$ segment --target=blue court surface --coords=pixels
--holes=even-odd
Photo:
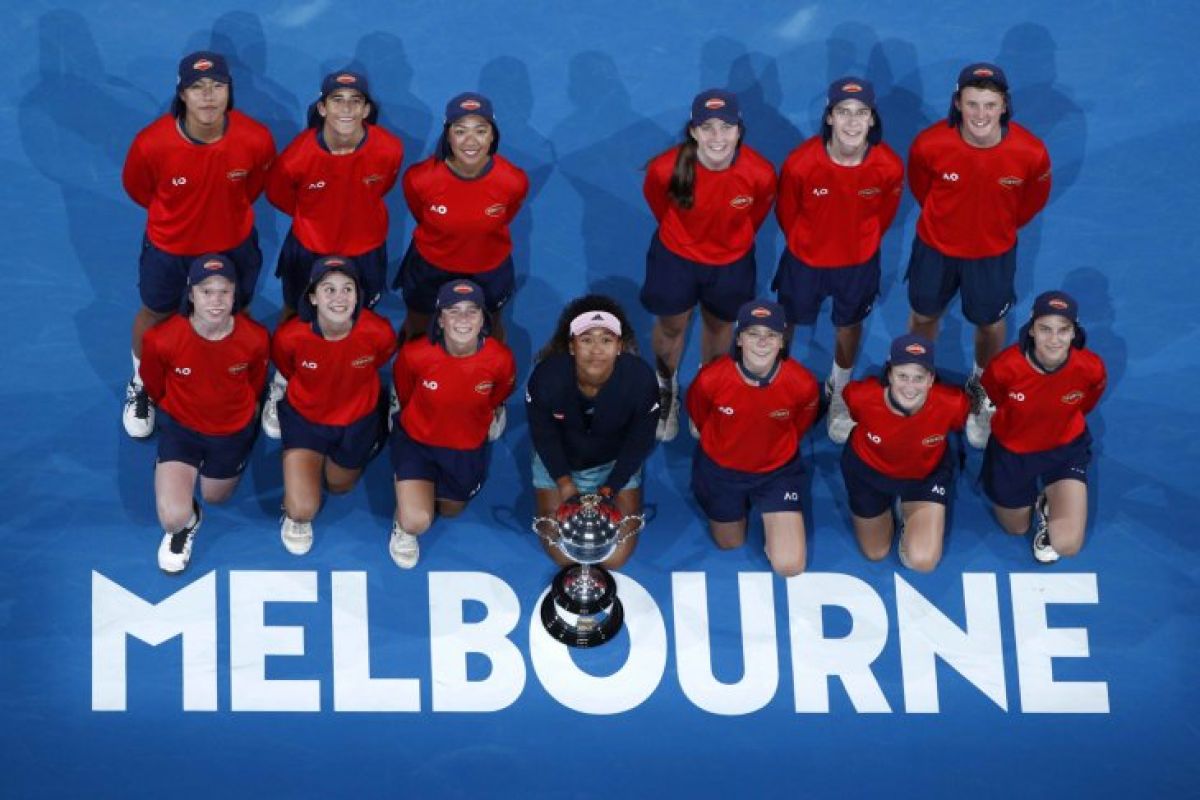
[[[0,515],[0,797],[86,797],[1179,797],[1200,795],[1196,511],[1198,496],[1200,113],[1193,58],[1200,27],[1190,2],[615,2],[596,4],[533,2],[64,2],[7,3],[0,13],[3,272],[12,296],[4,317]],[[1012,83],[1015,118],[1047,142],[1055,166],[1052,201],[1020,237],[1017,323],[1038,291],[1064,287],[1079,299],[1090,345],[1109,365],[1109,392],[1094,414],[1089,536],[1080,556],[1043,569],[992,521],[977,482],[981,454],[972,450],[958,482],[944,561],[930,576],[863,559],[854,542],[835,449],[819,424],[806,441],[809,572],[786,581],[771,575],[757,521],[743,550],[718,552],[687,489],[694,440],[683,434],[648,460],[646,499],[654,516],[620,578],[628,629],[601,649],[569,652],[541,631],[536,605],[555,572],[531,532],[530,443],[518,392],[483,491],[460,519],[436,523],[413,572],[398,571],[385,552],[393,501],[387,459],[378,459],[352,494],[326,500],[312,553],[296,559],[279,544],[281,473],[278,443],[260,439],[243,483],[228,506],[210,507],[187,573],[174,579],[159,572],[152,476],[156,444],[128,439],[120,424],[143,214],[122,192],[119,170],[134,133],[167,107],[180,55],[210,45],[231,57],[237,107],[268,124],[281,148],[297,133],[323,73],[353,62],[369,73],[385,124],[404,138],[407,165],[430,153],[449,96],[476,88],[495,100],[504,154],[531,175],[531,198],[514,226],[519,287],[508,325],[523,382],[563,303],[590,287],[623,301],[647,352],[651,319],[636,302],[652,220],[641,197],[642,164],[678,137],[693,93],[713,85],[738,92],[750,143],[776,163],[817,128],[829,79],[858,71],[876,82],[887,142],[903,154],[918,130],[945,115],[958,68],[977,59],[1003,64]],[[859,374],[875,370],[908,317],[903,272],[918,209],[908,195],[883,247],[884,293],[868,324]],[[970,365],[970,330],[955,307],[941,333],[939,364],[959,380]],[[803,330],[792,352],[823,378],[832,342],[827,311],[815,331]],[[759,286],[765,291],[783,242],[772,217],[758,239]],[[279,312],[278,283],[266,268],[251,313],[273,327]],[[258,226],[271,265],[288,223],[262,202]],[[398,188],[392,198],[391,252],[402,254],[412,227]],[[694,329],[682,377],[691,379],[697,360]],[[395,296],[382,309],[396,323],[404,312]]]

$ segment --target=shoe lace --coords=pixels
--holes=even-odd
[[[144,388],[139,387],[134,397],[134,413],[136,418],[140,420],[146,420],[149,416],[149,398]]]

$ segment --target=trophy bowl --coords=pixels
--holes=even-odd
[[[612,639],[622,627],[624,614],[612,574],[598,564],[611,556],[625,539],[639,532],[644,524],[643,518],[637,515],[620,516],[611,505],[604,506],[601,496],[592,494],[580,497],[580,508],[568,517],[539,517],[534,520],[533,530],[575,563],[558,571],[540,609],[541,620],[547,631],[557,640],[574,647],[591,647]]]

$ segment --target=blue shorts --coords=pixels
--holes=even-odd
[[[744,256],[727,265],[708,265],[686,259],[673,253],[662,244],[657,232],[652,238],[646,258],[645,279],[640,294],[640,301],[647,311],[657,316],[673,316],[692,310],[698,301],[707,311],[721,320],[733,322],[741,305],[754,299],[756,292],[755,250],[753,246]]]
[[[693,493],[707,518],[718,523],[739,521],[746,518],[752,506],[761,513],[786,512],[802,513],[800,497],[804,488],[805,473],[799,449],[789,462],[767,473],[753,473],[725,468],[713,461],[698,447],[695,452],[692,465],[691,486]]]
[[[191,262],[204,253],[178,256],[159,249],[144,235],[139,262],[139,290],[141,301],[145,307],[157,313],[178,312],[187,292],[187,277]],[[246,309],[253,297],[263,259],[256,229],[252,229],[250,235],[234,248],[220,252],[233,262],[237,271],[237,308]]]
[[[870,312],[880,292],[881,274],[879,250],[865,262],[855,265],[831,268],[818,268],[808,265],[797,258],[785,247],[781,255],[777,272],[771,287],[784,307],[789,323],[796,325],[811,325],[815,323],[822,303],[828,296],[833,298],[831,319],[834,327],[848,327],[862,322]]]
[[[435,487],[435,498],[466,503],[479,492],[487,477],[489,456],[487,443],[470,451],[427,445],[411,439],[398,422],[394,425],[390,440],[390,450],[395,480],[420,480],[432,482]]]
[[[963,317],[975,325],[990,325],[1004,318],[1015,301],[1016,246],[998,256],[975,259],[963,259],[943,255],[922,241],[919,236],[914,236],[912,251],[906,276],[910,306],[916,313],[929,317],[940,317],[961,286],[962,297],[961,301]]]
[[[612,461],[598,466],[570,472],[571,479],[581,494],[594,493],[603,487],[616,462]],[[532,464],[532,480],[534,488],[544,490],[557,489],[558,485],[534,450]],[[639,467],[623,487],[619,487],[617,491],[637,489],[641,486],[643,470]]]
[[[259,426],[256,416],[243,430],[227,435],[206,435],[182,425],[160,409],[157,418],[160,432],[157,456],[158,463],[175,461],[188,464],[198,469],[201,476],[216,480],[235,478],[241,475],[258,434]]]
[[[340,467],[350,470],[362,469],[384,444],[386,436],[386,426],[378,409],[373,409],[361,418],[347,425],[324,425],[311,422],[290,406],[285,396],[278,404],[278,412],[283,450],[299,448],[315,451],[327,457]]]
[[[1087,484],[1087,468],[1091,461],[1091,433],[1086,430],[1070,443],[1050,450],[1024,454],[1015,453],[1003,447],[994,436],[989,439],[981,471],[981,480],[985,492],[996,506],[1015,509],[1029,507],[1035,503],[1040,489],[1061,480],[1070,479]]]
[[[281,279],[282,297],[287,306],[293,309],[297,309],[310,282],[312,264],[324,254],[317,254],[305,248],[290,229],[280,249],[275,275]],[[386,288],[387,251],[386,242],[378,247],[365,253],[351,257],[359,271],[363,295],[363,308],[373,308],[380,299]]]
[[[428,262],[418,252],[415,243],[411,243],[402,261],[399,272],[393,284],[393,288],[401,288],[406,307],[414,311],[425,314],[432,314],[436,309],[437,292],[443,284],[459,279],[468,279],[479,285],[483,290],[488,311],[494,314],[500,310],[511,298],[515,290],[515,269],[510,255],[500,265],[488,271],[477,273],[462,273],[447,271]]]
[[[927,477],[919,479],[897,479],[884,475],[863,461],[848,443],[843,449],[841,459],[841,469],[851,510],[855,516],[867,519],[877,517],[892,506],[895,498],[899,497],[902,502],[931,502],[948,506],[954,478],[953,455],[949,447],[938,465]]]

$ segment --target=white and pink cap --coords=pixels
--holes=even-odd
[[[585,312],[574,318],[570,324],[570,335],[578,336],[594,328],[601,328],[610,332],[619,337],[622,333],[621,323],[616,316],[608,312],[596,310]]]

